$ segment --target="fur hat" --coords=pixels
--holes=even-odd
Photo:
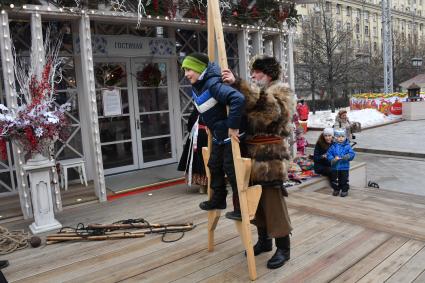
[[[261,55],[253,58],[251,63],[250,65],[250,69],[251,71],[255,70],[260,71],[267,75],[271,77],[272,81],[278,80],[281,76],[282,72],[282,68],[280,64],[276,59],[276,58],[265,55]]]
[[[325,128],[323,131],[323,135],[329,135],[333,136],[334,135],[334,131],[333,128]]]
[[[335,129],[334,132],[335,137],[344,136],[345,138],[346,134],[346,133],[345,129],[339,128],[337,129]]]

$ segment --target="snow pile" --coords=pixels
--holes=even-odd
[[[363,128],[390,122],[402,118],[399,116],[392,116],[394,115],[387,116],[375,109],[351,110],[347,109],[348,118],[352,122],[360,122],[362,127]],[[310,111],[308,122],[308,127],[318,128],[333,127],[335,120],[338,110],[333,113],[329,110],[325,111],[317,111],[314,115]]]

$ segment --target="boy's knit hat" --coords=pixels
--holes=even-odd
[[[208,55],[201,53],[196,52],[189,55],[185,57],[182,63],[182,68],[185,69],[190,69],[196,72],[197,73],[202,74],[205,69],[207,68],[209,61]]]
[[[337,129],[335,129],[334,132],[335,137],[342,136],[346,136],[346,132],[345,129],[339,128]]]
[[[323,135],[329,135],[334,136],[334,129],[332,128],[325,128],[323,131]]]
[[[255,70],[260,71],[267,75],[271,77],[272,81],[278,80],[280,77],[282,72],[282,68],[280,64],[276,59],[276,58],[265,55],[261,55],[254,57],[252,62],[250,66],[251,71]]]

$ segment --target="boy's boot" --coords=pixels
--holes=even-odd
[[[290,259],[290,239],[288,234],[287,236],[279,238],[275,238],[275,240],[277,248],[275,253],[270,259],[267,263],[267,267],[270,269],[275,269],[280,267],[284,265],[284,263]]]
[[[221,190],[214,190],[212,195],[211,200],[205,201],[200,203],[199,206],[202,210],[206,210],[225,209],[226,207],[226,201],[227,191],[228,190],[225,189]]]
[[[273,248],[272,243],[272,239],[268,237],[268,235],[266,229],[261,227],[257,227],[258,236],[258,240],[256,244],[253,247],[255,257],[256,256],[264,252],[267,252],[272,251]]]
[[[9,264],[8,260],[0,260],[0,269],[7,268],[5,267],[9,266]]]
[[[232,198],[234,210],[230,212],[226,212],[225,217],[229,219],[238,221],[242,221],[240,206],[238,194],[233,192]]]
[[[348,195],[348,191],[342,191],[340,195],[342,197],[346,197]]]

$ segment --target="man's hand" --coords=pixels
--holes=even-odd
[[[228,136],[232,139],[232,138],[236,140],[239,144],[240,140],[239,142],[239,129],[233,129],[229,128],[228,132]]]
[[[228,69],[224,69],[223,71],[222,69],[222,79],[224,83],[231,85],[235,83],[236,79],[232,72]]]

